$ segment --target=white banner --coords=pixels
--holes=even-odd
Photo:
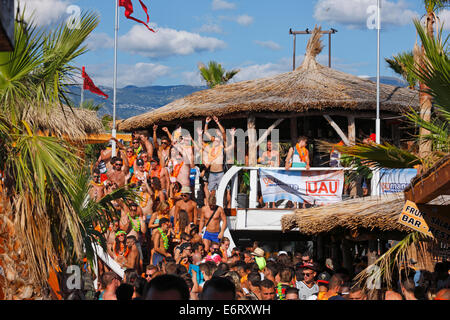
[[[275,202],[281,200],[290,200],[294,202],[315,204],[320,205],[333,203],[342,201],[342,194],[344,182],[344,171],[317,171],[301,170],[303,171],[272,170],[260,169],[259,171],[261,190],[264,202]]]
[[[411,181],[417,174],[417,169],[381,169],[380,173],[379,194],[387,194],[403,192],[405,188],[409,185]]]

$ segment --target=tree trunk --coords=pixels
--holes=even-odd
[[[22,240],[17,237],[8,201],[5,195],[2,191],[0,186],[0,300],[40,300],[45,299],[43,292],[43,288],[33,282],[23,249]]]
[[[429,89],[424,83],[420,82],[419,85],[420,90],[419,93],[420,115],[421,119],[428,122],[431,120],[432,104],[432,97],[428,94],[422,91]],[[420,137],[421,135],[419,146],[419,157],[423,158],[430,154],[432,148],[431,141],[423,141],[425,140],[421,137],[430,133],[430,132],[422,127],[421,127],[419,131]],[[434,38],[434,31],[433,26],[435,22],[433,13],[431,12],[427,14],[426,30],[427,28],[427,35]],[[422,48],[421,67],[424,67],[424,61],[425,51],[422,43]]]

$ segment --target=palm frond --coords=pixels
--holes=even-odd
[[[388,143],[382,144],[364,144],[360,143],[353,146],[335,146],[336,149],[343,154],[361,159],[368,166],[376,168],[388,168],[392,169],[407,168],[411,168],[422,163],[421,161],[416,155]]]

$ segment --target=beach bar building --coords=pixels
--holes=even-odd
[[[314,148],[310,150],[311,170],[342,170],[342,168],[329,168],[327,161],[316,148],[316,140],[327,140],[335,143],[341,140],[348,145],[354,144],[375,131],[376,103],[377,91],[375,82],[318,64],[316,57],[323,50],[320,28],[315,28],[308,42],[303,63],[295,70],[270,77],[221,85],[191,94],[150,112],[123,120],[118,125],[118,132],[146,131],[150,137],[153,125],[166,126],[172,131],[178,124],[193,133],[194,121],[203,120],[208,116],[217,116],[226,130],[234,127],[248,132],[248,167],[233,167],[226,172],[217,192],[218,204],[223,204],[221,197],[225,192],[227,184],[233,179],[237,179],[237,173],[241,170],[250,170],[250,189],[248,207],[241,209],[237,207],[237,183],[232,183],[230,229],[237,232],[242,231],[246,234],[262,230],[280,232],[280,237],[289,238],[289,233],[281,234],[281,216],[294,212],[286,209],[275,210],[265,209],[258,209],[258,170],[257,166],[258,146],[264,141],[256,135],[259,129],[278,129],[280,143],[294,143],[298,136],[307,136],[309,143]],[[398,145],[406,138],[408,133],[401,130],[399,124],[405,112],[412,108],[418,110],[419,104],[418,91],[381,83],[380,90],[381,140]]]

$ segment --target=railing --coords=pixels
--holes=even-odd
[[[217,204],[223,207],[224,203],[224,198],[227,186],[233,180],[231,192],[231,208],[237,208],[237,199],[239,183],[239,177],[238,173],[242,170],[247,170],[250,172],[249,201],[249,209],[253,209],[257,208],[258,202],[258,186],[259,188],[258,173],[258,169],[271,170],[285,170],[285,167],[266,167],[262,166],[258,167],[233,166],[225,173],[220,183],[216,194]],[[307,171],[351,171],[356,169],[351,168],[335,167],[312,167]],[[374,195],[378,194],[378,189],[376,185],[372,184],[371,194]],[[305,171],[307,168],[290,168],[289,171]],[[279,208],[283,207],[283,204],[282,204]]]

